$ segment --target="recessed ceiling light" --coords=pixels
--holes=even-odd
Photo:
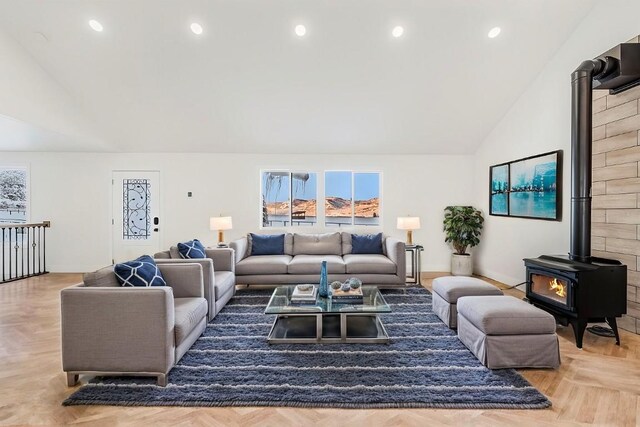
[[[493,38],[497,37],[500,33],[501,32],[501,28],[499,27],[494,27],[489,31],[488,36],[489,38]]]
[[[298,24],[300,25],[296,25],[294,30],[297,36],[298,35],[300,37],[304,36],[306,33],[306,28],[304,25]]]
[[[397,26],[393,28],[392,33],[393,37],[398,38],[402,36],[404,32],[404,28],[401,26]]]
[[[203,28],[200,24],[196,23],[192,23],[190,26],[192,32],[197,35],[201,35],[203,32]]]
[[[101,32],[103,31],[103,27],[101,23],[96,20],[93,19],[89,21],[89,25],[93,30],[97,32]]]

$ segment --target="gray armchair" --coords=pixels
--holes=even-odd
[[[205,330],[208,306],[204,296],[202,265],[195,263],[158,264],[168,286],[140,287],[121,287],[117,281],[112,266],[84,275],[84,283],[61,290],[62,363],[70,387],[77,383],[79,374],[131,376],[156,376],[158,385],[165,386],[167,374]]]
[[[207,258],[201,259],[182,259],[176,246],[172,246],[169,250],[156,253],[153,257],[158,264],[167,263],[198,263],[202,265],[204,281],[204,295],[208,302],[209,308],[208,321],[212,320],[217,314],[235,294],[236,289],[235,262],[233,249],[227,248],[206,248],[205,251]]]

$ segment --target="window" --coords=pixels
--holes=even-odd
[[[335,171],[325,172],[325,225],[349,225],[353,224],[352,218],[353,214],[352,203],[352,191],[351,172]]]
[[[354,225],[376,226],[380,225],[380,173],[374,172],[328,171],[325,175],[325,225],[329,226]]]
[[[309,226],[317,224],[317,174],[304,172],[272,171],[264,171],[261,175],[261,192],[262,202],[261,215],[263,227],[284,226],[290,225],[297,226]]]
[[[291,176],[292,188],[291,186],[292,202],[291,221],[292,225],[315,225],[317,222],[317,174],[313,173],[292,173]]]
[[[380,177],[379,173],[353,173],[354,185],[354,225],[367,225],[376,226],[380,225]]]
[[[26,167],[0,167],[0,223],[26,223],[29,217],[28,212],[28,172]]]
[[[318,224],[318,174],[309,172],[295,172],[282,170],[261,171],[261,196],[260,219],[263,227],[304,226],[313,226]],[[381,180],[379,172],[326,171],[324,175],[325,200],[324,211],[324,225],[329,226],[356,225],[361,226],[379,226],[381,207],[380,196]]]

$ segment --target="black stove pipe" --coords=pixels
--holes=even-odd
[[[589,263],[591,259],[591,197],[592,175],[592,100],[593,80],[598,80],[598,88],[609,89],[618,93],[628,89],[640,83],[640,52],[638,44],[622,44],[599,57],[595,59],[584,61],[572,74],[571,152],[571,216],[570,259],[581,262]],[[623,57],[626,66],[621,67]],[[610,51],[619,57],[609,55]]]
[[[591,256],[591,197],[592,175],[592,99],[593,79],[608,71],[607,61],[600,59],[584,61],[572,74],[572,106],[571,129],[571,186],[570,259],[582,262],[590,262]]]

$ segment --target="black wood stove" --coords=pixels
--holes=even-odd
[[[620,342],[617,326],[616,318],[626,313],[627,268],[618,261],[593,257],[587,262],[574,261],[568,256],[552,256],[544,255],[534,259],[526,259],[527,277],[526,294],[529,301],[536,306],[550,312],[563,324],[571,324],[574,330],[577,348],[582,348],[582,342],[585,329],[589,322],[607,322],[614,332],[618,346]]]
[[[622,44],[595,59],[585,61],[572,73],[571,182],[571,228],[570,251],[569,256],[555,256],[543,255],[537,258],[524,260],[526,268],[526,297],[534,305],[552,314],[563,324],[571,324],[574,330],[577,348],[582,348],[582,340],[587,323],[606,321],[614,332],[618,346],[620,342],[616,319],[626,313],[627,268],[618,261],[591,256],[591,195],[592,171],[592,89],[608,89],[613,95],[640,84],[640,44]]]

